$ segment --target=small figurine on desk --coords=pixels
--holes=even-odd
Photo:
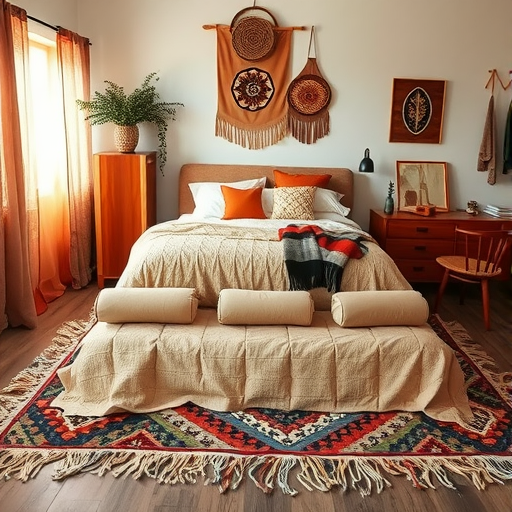
[[[468,201],[467,206],[466,212],[471,215],[477,215],[479,212],[478,205],[477,201],[471,200],[472,201]]]

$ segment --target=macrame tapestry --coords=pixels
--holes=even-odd
[[[314,44],[314,27],[312,27],[306,65],[296,78],[292,81],[288,88],[287,97],[289,105],[288,128],[291,135],[302,143],[308,144],[315,143],[318,139],[328,135],[330,128],[330,121],[328,108],[331,98],[331,90],[329,84],[322,76],[318,67],[316,57],[311,57],[311,49]]]
[[[274,50],[262,59],[255,62],[242,59],[234,50],[229,26],[217,25],[218,109],[216,119],[215,135],[249,149],[261,149],[277,143],[287,135],[287,116],[288,106],[286,97],[289,80],[289,63],[293,28],[274,27],[275,39]]]

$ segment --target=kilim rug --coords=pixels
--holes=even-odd
[[[355,488],[364,495],[390,486],[387,475],[406,475],[417,488],[433,488],[437,485],[455,488],[450,479],[451,472],[466,476],[480,490],[488,484],[512,479],[512,373],[499,374],[493,363],[457,322],[446,323],[434,314],[428,321],[438,335],[456,351],[465,376],[467,391],[476,419],[470,431],[456,424],[438,422],[421,413],[400,412],[343,414],[255,409],[232,413],[219,413],[189,404],[156,413],[146,414],[116,414],[104,417],[62,417],[59,410],[52,407],[52,400],[62,389],[55,370],[71,361],[81,339],[93,322],[71,322],[64,325],[50,347],[0,393],[0,477],[26,480],[35,476],[44,464],[54,463],[54,478],[59,480],[84,471],[101,475],[111,472],[114,476],[151,477],[162,483],[194,483],[201,480],[218,486],[221,492],[236,488],[245,477],[267,493],[278,487],[286,494],[295,495],[300,488],[327,491],[335,487],[342,489]]]

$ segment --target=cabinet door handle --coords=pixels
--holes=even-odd
[[[426,246],[416,246],[415,245],[414,250],[419,251],[424,251],[426,250]]]
[[[417,232],[426,233],[428,232],[428,227],[417,227],[416,230]]]
[[[424,271],[424,267],[422,266],[415,266],[414,268],[413,266],[413,271],[416,272],[420,272]]]

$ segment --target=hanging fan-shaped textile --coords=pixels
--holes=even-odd
[[[253,6],[243,9],[236,14],[231,23],[230,29],[232,38],[232,45],[234,50],[238,56],[245,60],[252,61],[259,61],[271,55],[275,46],[275,38],[274,27],[278,26],[275,18],[270,11],[262,7]]]
[[[331,89],[326,80],[322,77],[315,58],[308,56],[306,65],[296,78],[290,83],[287,93],[287,98],[289,106],[288,117],[288,127],[291,135],[301,142],[309,144],[315,142],[329,133],[330,124],[328,108],[331,100]]]
[[[304,71],[293,80],[288,89],[288,97],[289,105],[298,113],[304,115],[316,115],[327,109],[331,99],[331,91],[329,86],[325,80],[317,74],[311,74]],[[310,68],[314,65],[316,66],[316,62],[309,62],[316,60],[311,58],[307,60]]]

